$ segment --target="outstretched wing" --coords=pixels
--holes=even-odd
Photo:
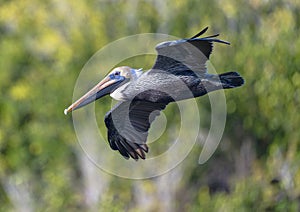
[[[212,51],[213,46],[213,42],[216,42],[230,45],[228,42],[217,39],[215,38],[220,35],[218,34],[201,38],[197,38],[207,31],[208,27],[207,27],[194,36],[188,39],[184,39],[164,42],[157,45],[156,48],[158,55],[156,59],[155,63],[152,69],[167,71],[171,73],[175,73],[179,71],[183,71],[190,70],[200,72],[206,72],[206,68],[205,64],[209,57]]]
[[[131,101],[121,102],[116,105],[113,109],[106,114],[105,119],[105,123],[108,130],[108,139],[110,146],[113,150],[118,150],[122,156],[123,156],[127,159],[131,157],[136,160],[139,158],[145,159],[145,155],[148,151],[148,147],[146,144],[148,133],[151,123],[154,121],[155,117],[159,115],[161,110],[163,110],[167,105],[163,103],[156,103],[145,101],[133,100]]]

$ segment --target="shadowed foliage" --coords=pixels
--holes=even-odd
[[[300,2],[295,0],[275,1],[203,0],[131,1],[85,1],[55,0],[41,1],[35,0],[19,1],[1,1],[0,8],[0,159],[0,210],[56,211],[63,210],[139,211],[143,210],[178,211],[295,211],[299,210],[300,186],[300,130],[299,106],[300,102]],[[177,167],[165,175],[151,179],[135,181],[115,177],[97,168],[85,155],[77,141],[71,118],[63,115],[63,109],[72,102],[73,89],[80,71],[91,56],[106,44],[123,37],[140,33],[164,33],[183,38],[190,37],[206,26],[210,26],[210,34],[221,33],[223,39],[230,42],[231,46],[215,45],[210,60],[219,73],[237,70],[245,79],[245,86],[230,92],[225,91],[227,104],[227,120],[224,135],[217,150],[204,166],[197,163],[201,149],[197,143],[186,159]],[[166,130],[158,141],[151,146],[150,156],[168,149],[180,129],[180,116],[176,105],[171,105],[163,112],[168,121]],[[210,125],[210,100],[206,97],[197,100],[201,117],[201,134],[206,135]],[[96,104],[98,126],[102,134],[106,134],[103,119],[105,112],[110,109],[111,101],[107,97]],[[156,58],[139,56],[122,61],[132,67],[150,68]],[[106,73],[111,70],[102,70],[100,66],[98,71]]]

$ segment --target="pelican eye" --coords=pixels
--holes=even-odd
[[[116,71],[114,74],[115,76],[119,76],[120,75],[120,71]]]

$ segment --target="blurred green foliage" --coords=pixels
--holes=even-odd
[[[300,197],[300,130],[300,71],[300,2],[295,0],[282,0],[269,1],[251,0],[247,1],[237,0],[222,1],[218,0],[160,1],[96,1],[92,0],[84,1],[57,0],[39,1],[35,0],[15,1],[2,1],[0,8],[0,148],[0,210],[35,210],[40,211],[73,210],[138,211],[142,210],[241,211],[299,211]],[[71,118],[63,115],[63,110],[72,100],[73,89],[78,75],[86,62],[95,52],[105,45],[119,38],[139,33],[156,32],[174,35],[180,37],[192,36],[206,26],[210,26],[210,33],[221,33],[221,38],[231,42],[231,47],[215,46],[211,60],[219,72],[237,71],[246,79],[246,84],[240,89],[226,91],[228,115],[224,137],[217,151],[205,165],[197,165],[200,148],[197,144],[191,153],[180,166],[170,172],[170,177],[163,181],[161,177],[137,182],[118,178],[98,171],[100,184],[93,188],[101,192],[90,197],[86,191],[85,173],[82,163],[82,152],[76,140]],[[167,204],[161,199],[160,186],[161,181],[169,186]],[[207,98],[197,100],[202,113],[210,109]],[[167,117],[172,114],[176,107],[172,107],[165,112]],[[147,66],[155,59],[149,56]],[[165,140],[169,137],[164,135],[161,140]],[[97,199],[91,203],[90,199]]]

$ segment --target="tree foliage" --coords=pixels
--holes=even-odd
[[[132,0],[128,1],[61,1],[55,0],[41,1],[33,0],[19,1],[1,1],[0,12],[0,153],[0,209],[4,211],[13,209],[24,210],[93,210],[97,209],[111,211],[127,210],[131,211],[150,210],[232,211],[236,210],[251,211],[256,210],[295,211],[299,210],[300,181],[299,107],[300,103],[300,2],[295,0],[275,1],[252,1],[230,0],[225,2],[217,0],[157,1]],[[210,26],[210,32],[221,33],[222,38],[231,42],[231,47],[216,46],[211,60],[220,72],[227,71],[237,71],[245,78],[246,83],[242,88],[226,92],[228,116],[224,136],[217,151],[204,166],[196,163],[201,148],[196,145],[184,162],[165,176],[139,181],[132,181],[112,176],[93,167],[85,157],[76,140],[71,118],[63,115],[63,110],[72,100],[73,87],[83,66],[94,53],[107,44],[117,39],[134,34],[150,32],[170,34],[179,37],[190,37],[206,26]],[[210,108],[206,97],[198,100],[200,112],[204,113]],[[172,107],[165,112],[168,119],[178,121],[172,115],[178,108]],[[144,60],[150,65],[154,58],[149,57]],[[111,106],[103,100],[102,105],[106,109]],[[171,137],[164,134],[161,140],[167,140]],[[104,111],[99,118],[103,117]]]

